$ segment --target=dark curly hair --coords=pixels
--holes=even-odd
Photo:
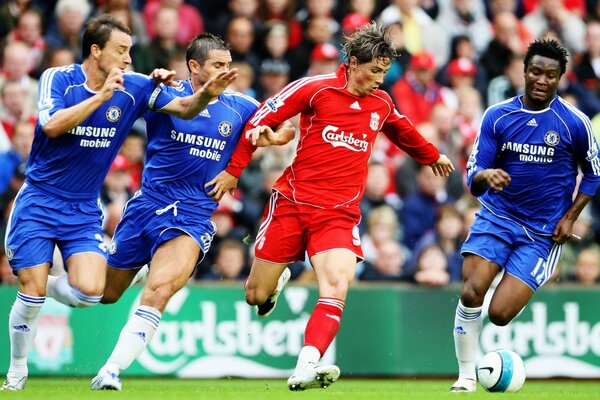
[[[552,59],[557,60],[560,66],[560,73],[561,77],[565,73],[569,55],[568,51],[557,41],[553,39],[538,39],[531,43],[528,48],[524,61],[524,68],[526,70],[532,59],[536,55],[538,55]]]

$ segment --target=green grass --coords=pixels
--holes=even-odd
[[[593,399],[600,398],[600,381],[580,381],[568,380],[546,381],[528,381],[519,393],[487,393],[479,386],[477,393],[467,394],[447,393],[453,381],[449,380],[372,379],[343,379],[326,390],[315,389],[303,392],[289,392],[284,380],[263,380],[224,379],[214,380],[150,378],[144,379],[123,377],[123,392],[93,392],[89,390],[90,378],[47,378],[31,377],[27,384],[26,390],[19,392],[0,392],[0,399],[42,399],[71,400],[104,399],[183,400],[187,399],[202,400],[261,400],[290,399],[317,400],[338,399],[342,400],[443,399],[494,399],[507,398],[517,400],[528,400]]]

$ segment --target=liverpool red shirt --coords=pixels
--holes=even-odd
[[[364,192],[368,162],[377,134],[382,131],[395,144],[421,164],[433,164],[439,157],[439,151],[423,138],[407,118],[399,114],[387,93],[377,89],[369,96],[356,96],[347,90],[347,66],[342,64],[336,74],[320,75],[301,79],[289,84],[278,93],[263,102],[248,123],[246,130],[261,125],[274,127],[300,112],[300,135],[295,158],[275,184],[274,188],[287,198],[296,202],[324,208],[347,207],[357,206]],[[238,177],[250,161],[255,148],[242,138],[233,154],[227,172]]]

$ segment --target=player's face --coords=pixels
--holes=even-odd
[[[387,58],[379,58],[363,64],[358,64],[355,58],[351,56],[350,66],[348,90],[352,93],[359,96],[364,96],[369,95],[383,83],[385,74],[389,69],[391,65],[391,60]]]
[[[125,71],[128,65],[132,62],[130,54],[130,49],[132,45],[132,41],[130,35],[118,30],[113,30],[111,34],[110,38],[103,48],[100,51],[98,59],[98,63],[101,69],[108,75],[112,68],[118,68]]]
[[[229,70],[232,60],[231,53],[227,50],[218,50],[210,50],[207,58],[203,65],[196,63],[195,68],[192,66],[192,73],[199,84],[203,84],[220,72]]]
[[[551,100],[555,97],[561,74],[559,61],[546,57],[534,55],[531,60],[525,71],[525,91],[526,105],[534,109],[542,109],[547,107]]]

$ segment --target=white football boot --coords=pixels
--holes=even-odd
[[[288,388],[293,391],[302,391],[307,389],[320,388],[327,388],[339,378],[340,374],[340,370],[336,365],[317,366],[314,364],[309,364],[308,366],[296,370],[289,378],[287,382],[288,384]]]
[[[450,390],[450,392],[475,392],[476,390],[476,381],[473,379],[463,378],[459,378],[453,385]]]
[[[23,390],[25,386],[27,379],[27,375],[14,376],[8,375],[0,390],[5,391],[16,391]]]
[[[106,371],[103,367],[99,372],[92,380],[91,385],[91,390],[112,390],[121,391],[122,387],[121,381],[118,375],[113,372]]]

